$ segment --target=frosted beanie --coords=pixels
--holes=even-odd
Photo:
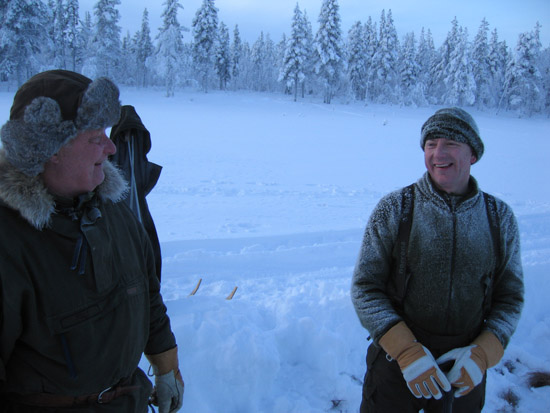
[[[113,82],[106,78],[100,78],[94,81],[78,73],[62,70],[53,70],[37,74],[22,85],[16,93],[10,113],[10,119],[0,130],[1,140],[8,161],[23,173],[32,177],[41,173],[46,162],[81,131],[107,128],[115,124],[120,116],[119,90]]]
[[[469,145],[472,149],[477,161],[482,157],[484,150],[484,145],[479,135],[479,130],[476,123],[470,114],[459,108],[453,107],[437,110],[424,124],[421,129],[421,139],[420,143],[423,150],[425,146],[426,140],[441,138],[449,139]]]

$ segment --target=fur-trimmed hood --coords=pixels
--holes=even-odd
[[[50,225],[51,217],[55,212],[55,198],[48,191],[44,185],[41,175],[31,177],[23,173],[7,161],[5,150],[0,148],[0,202],[19,212],[24,219],[37,229],[41,230]],[[128,185],[121,173],[111,162],[105,160],[103,167],[105,178],[102,184],[97,187],[96,191],[100,199],[104,201],[118,202],[125,198],[128,189]]]

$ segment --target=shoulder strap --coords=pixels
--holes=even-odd
[[[501,263],[501,253],[500,230],[500,216],[499,218],[495,197],[485,192],[483,192],[490,228],[492,238],[495,251],[497,255],[497,262],[496,268],[497,270]]]
[[[414,206],[414,184],[411,184],[402,190],[402,207],[400,220],[396,242],[394,248],[394,264],[393,273],[395,289],[395,295],[394,299],[398,307],[401,308],[405,297],[410,273],[407,262],[407,254],[411,228],[412,226]]]
[[[498,212],[495,198],[490,194],[483,192],[487,213],[494,250],[496,255],[495,259],[496,263],[493,271],[486,276],[485,281],[485,294],[483,304],[483,309],[484,319],[487,317],[491,310],[493,287],[495,283],[495,279],[500,272],[500,268],[502,264],[502,252],[500,236],[500,219]]]

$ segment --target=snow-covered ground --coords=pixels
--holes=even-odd
[[[335,103],[326,106],[315,99],[294,103],[288,96],[246,93],[210,93],[178,92],[174,98],[165,98],[163,91],[122,89],[122,102],[133,105],[152,134],[153,146],[148,159],[163,166],[162,178],[147,199],[161,239],[163,255],[162,289],[179,345],[179,355],[186,386],[183,413],[254,413],[359,412],[368,335],[357,320],[349,296],[351,278],[365,223],[381,195],[415,181],[425,170],[419,142],[420,126],[436,109]],[[471,170],[483,189],[507,201],[513,208],[520,224],[527,299],[520,324],[499,366],[490,371],[485,412],[550,412],[550,387],[530,389],[525,380],[529,370],[550,370],[550,320],[548,301],[550,294],[550,119],[546,118],[519,119],[512,115],[473,111],[487,149],[484,156]],[[13,92],[0,94],[0,113],[7,118]],[[515,409],[502,398],[511,391],[518,397]],[[195,296],[188,296],[201,278],[203,283]],[[225,300],[236,285],[238,289],[232,300]]]

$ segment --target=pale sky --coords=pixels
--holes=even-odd
[[[451,27],[451,22],[456,15],[459,24],[469,30],[469,39],[473,40],[484,17],[488,20],[491,32],[496,27],[500,40],[506,40],[508,46],[515,47],[519,34],[533,29],[537,21],[542,25],[541,36],[543,47],[550,47],[550,0],[460,0],[456,1],[434,0],[339,0],[342,29],[345,36],[352,25],[357,20],[365,23],[370,15],[375,23],[379,21],[382,10],[392,10],[394,21],[400,40],[406,32],[414,32],[417,38],[422,28],[431,30],[435,46],[440,47]],[[242,38],[252,44],[262,32],[270,34],[273,41],[278,42],[284,33],[289,35],[293,13],[297,0],[215,0],[215,4],[218,9],[218,18],[228,26],[232,38],[233,27],[237,24]],[[155,37],[162,22],[161,15],[164,9],[164,0],[122,0],[119,8],[124,37],[128,30],[132,36],[140,27],[144,8],[148,9],[152,37]],[[179,0],[182,7],[178,15],[179,23],[191,30],[191,23],[203,0]],[[298,0],[301,10],[306,11],[315,33],[318,26],[317,20],[323,0]],[[88,10],[92,13],[97,0],[79,0],[81,15]],[[192,34],[188,31],[184,36],[184,41],[190,42]]]

